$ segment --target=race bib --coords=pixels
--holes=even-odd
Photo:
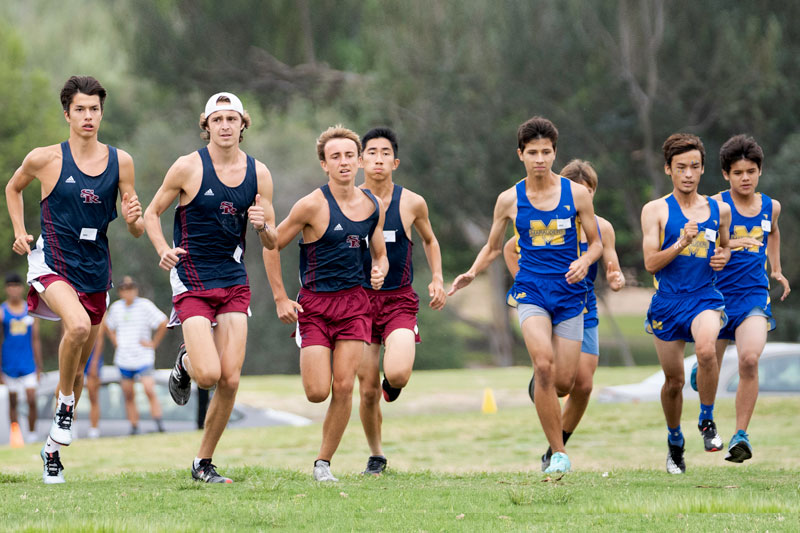
[[[82,240],[95,241],[97,236],[97,228],[82,228],[80,234],[79,239]]]
[[[717,231],[713,229],[709,228],[707,228],[704,233],[706,241],[711,242],[715,242],[717,237]]]
[[[769,220],[762,220],[761,223],[761,227],[763,232],[767,233],[771,232],[771,221]]]
[[[243,252],[241,246],[237,245],[237,246],[233,254],[233,258],[237,263],[241,263],[241,259]]]
[[[384,230],[383,233],[384,239],[386,243],[395,242],[396,242],[396,230]]]
[[[556,219],[556,225],[557,229],[568,229],[572,227],[571,221],[570,217],[566,219]]]

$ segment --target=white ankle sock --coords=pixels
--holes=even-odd
[[[58,452],[60,449],[61,445],[52,440],[48,435],[44,448],[46,453],[51,453]]]
[[[64,396],[59,390],[58,400],[59,404],[63,403],[69,406],[74,406],[75,401],[74,392],[68,396]]]

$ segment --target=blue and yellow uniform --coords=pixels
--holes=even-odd
[[[775,322],[772,317],[769,293],[769,282],[766,269],[768,240],[772,225],[772,198],[759,193],[761,200],[761,210],[757,215],[750,217],[744,216],[738,212],[729,191],[725,191],[721,193],[723,201],[729,205],[732,213],[730,231],[730,239],[752,238],[761,242],[762,246],[732,248],[731,257],[724,269],[717,274],[716,286],[725,299],[725,311],[729,319],[727,324],[721,329],[719,339],[735,340],[735,330],[748,316],[764,316],[769,324],[769,330],[775,329]]]
[[[595,261],[589,268],[585,280],[587,288],[587,295],[583,318],[584,322],[584,337],[581,352],[599,356],[599,339],[598,330],[599,322],[597,306],[597,301],[594,286],[598,273],[598,267],[599,261]],[[585,254],[588,249],[588,242],[580,242],[581,255]],[[598,233],[598,237],[602,240],[602,234],[598,223],[597,227]]]
[[[723,325],[726,321],[724,297],[715,287],[716,274],[709,264],[717,244],[720,221],[719,205],[716,200],[707,198],[710,211],[708,219],[698,224],[698,233],[692,242],[666,266],[655,274],[657,292],[653,296],[645,322],[645,330],[664,341],[681,340],[694,343],[691,331],[691,324],[695,317],[705,310],[722,310]],[[684,215],[674,195],[670,194],[665,199],[668,206],[668,219],[662,235],[661,250],[667,249],[680,239],[684,232],[684,226],[689,221]]]
[[[12,378],[19,378],[36,372],[36,367],[32,345],[32,334],[34,318],[28,314],[27,307],[19,313],[14,313],[8,304],[4,302],[0,306],[3,312],[2,326],[3,330],[2,355],[2,373]]]
[[[516,184],[517,210],[515,225],[520,252],[519,271],[507,299],[509,305],[528,304],[541,308],[549,314],[554,325],[582,314],[586,301],[587,285],[583,280],[573,284],[568,283],[565,278],[570,266],[580,255],[580,228],[571,188],[572,181],[560,176],[561,194],[557,208],[550,211],[537,210],[530,202],[526,194],[525,179]]]

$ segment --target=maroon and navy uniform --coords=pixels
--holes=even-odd
[[[419,309],[419,297],[412,287],[413,277],[412,251],[413,243],[407,236],[400,214],[400,201],[403,189],[400,185],[394,184],[391,201],[386,210],[383,231],[389,265],[389,270],[380,291],[372,289],[369,282],[372,265],[371,256],[364,253],[363,276],[362,284],[370,299],[372,311],[372,326],[371,343],[376,344],[383,343],[390,333],[397,329],[408,329],[414,331],[416,343],[420,342],[417,320]]]
[[[368,239],[376,228],[379,218],[378,202],[370,191],[357,189],[370,198],[375,208],[372,214],[363,221],[352,221],[343,214],[326,183],[321,189],[329,207],[329,222],[325,232],[320,239],[310,243],[300,242],[300,271],[301,287],[298,301],[304,310],[298,317],[296,339],[300,347],[319,345],[333,348],[336,340],[360,340],[369,343],[371,325],[369,300],[362,286],[363,272],[362,255],[367,246]]]
[[[170,325],[174,326],[192,316],[204,316],[214,323],[216,315],[228,312],[238,312],[249,313],[250,292],[247,275],[243,259],[247,226],[247,210],[254,202],[257,192],[257,178],[254,158],[247,155],[246,171],[242,182],[233,188],[222,183],[215,172],[207,147],[198,150],[203,169],[201,185],[195,196],[189,203],[176,207],[173,235],[173,246],[186,250],[170,273],[174,307]]]
[[[99,324],[105,312],[107,303],[107,292],[112,283],[111,265],[108,242],[106,233],[108,224],[117,217],[116,200],[119,183],[119,165],[116,147],[108,146],[108,162],[105,170],[97,176],[90,176],[82,172],[74,161],[68,140],[61,143],[62,159],[62,168],[56,185],[47,197],[41,201],[41,234],[28,258],[29,267],[27,280],[31,287],[28,297],[29,310],[32,315],[51,320],[59,320],[58,316],[38,297],[54,281],[65,281],[75,290],[93,325]]]

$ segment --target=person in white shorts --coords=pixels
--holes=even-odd
[[[151,415],[159,432],[163,432],[162,410],[156,395],[153,374],[155,358],[155,350],[165,336],[168,319],[166,315],[156,307],[152,301],[139,296],[138,286],[130,276],[125,276],[118,288],[120,298],[110,306],[105,321],[106,332],[116,348],[114,364],[119,367],[122,376],[121,384],[125,400],[127,417],[131,424],[131,435],[139,433],[139,414],[135,404],[134,380],[138,378],[141,382],[150,403]]]

